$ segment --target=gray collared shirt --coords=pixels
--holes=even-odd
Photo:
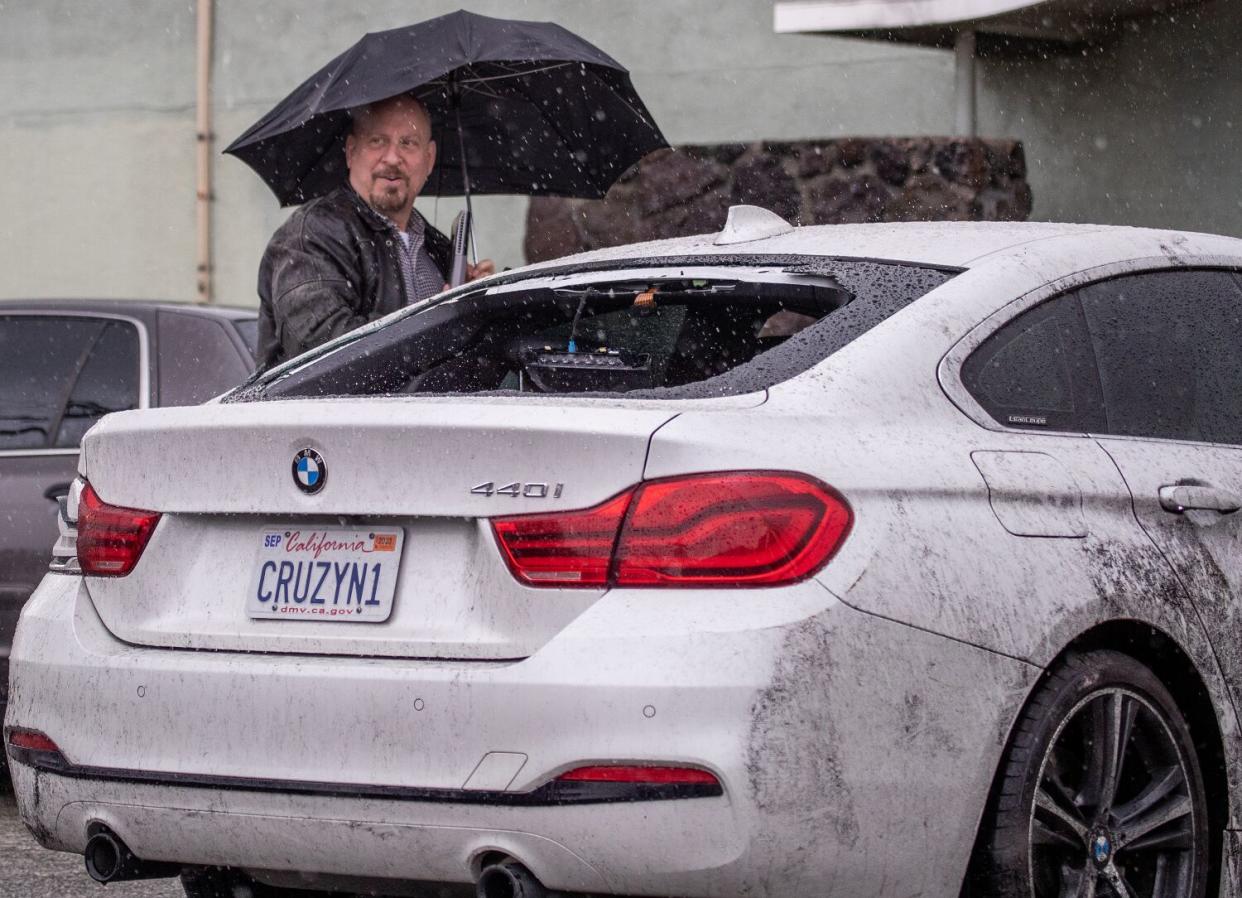
[[[421,215],[412,210],[405,232],[398,229],[395,223],[389,221],[389,227],[398,239],[397,245],[407,305],[423,300],[438,293],[443,289],[444,279],[425,247],[424,240],[425,223]]]

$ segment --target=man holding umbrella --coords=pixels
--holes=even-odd
[[[492,18],[460,11],[412,25],[368,34],[305,81],[225,150],[252,166],[284,205],[303,205],[274,236],[262,263],[259,367],[265,368],[443,288],[450,265],[447,241],[411,207],[419,193],[464,197],[469,211],[471,194],[510,194],[600,198],[627,169],[650,152],[668,145],[632,86],[626,69],[598,48],[556,24]],[[429,130],[432,120],[439,131],[456,131],[437,148]],[[486,260],[467,270],[468,278],[489,274],[494,267]]]
[[[414,96],[400,95],[354,110],[344,152],[349,182],[299,208],[274,234],[261,261],[258,286],[261,302],[257,362],[260,369],[270,367],[401,307],[437,294],[445,287],[452,257],[449,241],[412,208],[435,164],[436,152],[428,111]],[[493,262],[487,259],[468,267],[468,281],[493,273]]]

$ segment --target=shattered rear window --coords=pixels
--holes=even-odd
[[[323,396],[499,393],[515,395],[625,395],[637,398],[690,398],[737,395],[765,389],[803,372],[953,276],[956,271],[869,260],[792,257],[764,257],[727,264],[716,258],[646,260],[603,270],[575,267],[532,273],[416,307],[368,333],[308,354],[305,361],[262,375],[230,397],[230,401]]]

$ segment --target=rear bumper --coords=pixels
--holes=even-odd
[[[546,883],[563,891],[597,893],[610,891],[610,877],[581,853],[652,857],[651,833],[677,838],[679,848],[695,852],[698,860],[724,860],[740,848],[735,828],[725,826],[731,816],[724,798],[607,806],[606,825],[614,830],[605,850],[590,851],[603,826],[598,807],[513,808],[341,798],[327,800],[305,796],[142,785],[101,780],[89,781],[39,774],[38,807],[57,810],[25,817],[44,846],[80,852],[87,825],[100,821],[121,835],[134,853],[145,860],[170,858],[187,865],[227,864],[255,871],[307,870],[309,881],[361,876],[384,880],[470,883],[484,856],[494,851],[519,858]],[[11,766],[18,796],[35,793],[35,772],[17,762]],[[653,865],[648,874],[654,882],[673,876],[668,859],[663,870]]]
[[[512,791],[497,787],[448,789],[338,781],[330,782],[261,779],[256,777],[111,768],[71,763],[59,751],[9,744],[6,752],[13,762],[40,772],[71,780],[203,790],[320,797],[330,799],[361,799],[502,807],[559,807],[574,805],[683,800],[694,798],[717,798],[724,794],[719,782],[665,783],[551,780],[531,791]]]
[[[881,880],[911,892],[948,893],[957,888],[1007,723],[1034,671],[1020,663],[850,610],[813,582],[761,594],[613,594],[604,598],[531,658],[513,663],[453,663],[142,649],[120,643],[104,629],[78,577],[48,576],[25,610],[13,653],[13,694],[6,724],[46,732],[76,767],[66,775],[13,764],[21,815],[46,847],[80,852],[89,822],[106,823],[143,859],[388,879],[468,883],[485,855],[496,851],[522,860],[549,888],[577,892],[702,896],[798,894],[831,885],[845,893],[872,891]],[[584,804],[528,800],[560,772],[584,763],[683,763],[713,771],[723,786],[723,795]]]

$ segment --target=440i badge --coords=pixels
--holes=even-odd
[[[564,488],[564,483],[528,482],[513,482],[497,487],[495,481],[489,481],[477,485],[471,488],[470,493],[487,497],[502,496],[533,498],[546,498],[550,496],[555,499],[561,498]]]
[[[318,493],[326,483],[327,475],[327,466],[321,455],[316,451],[308,447],[302,449],[295,455],[292,466],[293,477],[296,484],[303,492],[310,494]]]

